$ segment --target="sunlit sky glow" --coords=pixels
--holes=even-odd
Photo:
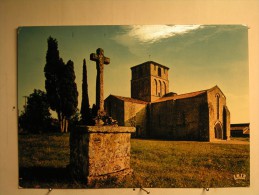
[[[95,63],[89,60],[90,53],[95,52],[98,47],[104,48],[104,55],[111,59],[111,63],[105,67],[104,74],[104,93],[105,97],[111,94],[130,97],[130,84],[131,76],[130,67],[151,60],[169,67],[169,79],[170,83],[169,90],[181,94],[210,88],[216,85],[219,86],[227,98],[227,104],[231,113],[231,123],[236,123],[249,122],[248,99],[248,36],[247,27],[243,25],[135,25],[131,26],[84,26],[50,27],[23,27],[18,29],[18,105],[20,113],[23,110],[24,100],[23,96],[31,94],[34,89],[40,89],[45,91],[44,83],[45,79],[43,70],[46,62],[47,40],[49,36],[57,39],[59,48],[60,56],[66,63],[70,58],[74,63],[77,87],[79,94],[79,102],[78,109],[81,105],[82,67],[84,57],[87,63],[90,105],[94,103],[95,95],[95,82],[96,72]]]
[[[147,26],[139,25],[133,25],[135,26],[131,26],[130,25],[128,34],[130,37],[134,37],[140,41],[138,42],[148,43],[146,44],[151,44],[162,39],[165,39],[176,35],[180,35],[188,32],[192,30],[195,30],[203,27],[200,25],[171,25],[173,26],[165,25],[145,25]]]

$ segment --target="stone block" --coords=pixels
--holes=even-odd
[[[87,184],[90,185],[97,180],[104,180],[110,177],[114,177],[120,180],[126,175],[131,173],[133,171],[130,167],[130,143],[131,133],[136,132],[134,127],[120,127],[108,126],[79,126],[71,131],[70,136],[70,162],[71,172],[73,177],[78,179],[87,181]]]

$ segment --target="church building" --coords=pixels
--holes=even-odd
[[[132,75],[131,84],[131,97],[125,97],[114,95],[109,95],[105,100],[105,109],[107,114],[118,121],[119,126],[132,126],[136,127],[136,137],[161,139],[180,140],[210,141],[217,140],[226,140],[230,138],[230,113],[226,104],[226,97],[217,85],[209,89],[183,94],[177,94],[169,91],[169,85],[168,74],[169,68],[153,61],[149,61],[131,68]]]

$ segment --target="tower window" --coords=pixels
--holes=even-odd
[[[159,66],[158,71],[158,76],[162,77],[161,76],[161,68]]]
[[[219,101],[220,95],[218,94],[216,94],[216,99],[217,103],[216,101],[217,105],[217,119],[219,119]]]
[[[159,83],[159,92],[158,96],[161,97],[162,95],[162,84],[160,80]]]
[[[155,94],[158,95],[158,87],[157,82],[158,81],[154,80],[155,84]]]
[[[164,94],[168,93],[166,91],[166,84],[167,83],[163,82],[164,86]]]

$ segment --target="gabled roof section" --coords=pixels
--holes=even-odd
[[[152,64],[160,66],[166,69],[168,69],[170,68],[166,66],[153,61],[147,61],[141,64],[137,65],[136,65],[130,68],[133,69],[134,69],[134,68],[139,66]]]
[[[120,100],[127,102],[129,102],[141,104],[147,104],[149,103],[141,100],[140,100],[128,97],[126,97],[114,95],[111,94],[110,96],[112,96]]]
[[[208,93],[207,92],[207,90],[200,90],[202,91],[198,91],[184,94],[170,96],[168,97],[163,97],[155,101],[156,102],[161,102],[171,100],[184,99],[189,98],[196,97],[200,95]]]
[[[207,90],[209,92],[214,90],[217,89],[222,93],[225,98],[227,97],[225,95],[217,85],[215,85],[215,86]]]
[[[205,94],[208,92],[212,91],[216,89],[218,89],[224,96],[225,97],[224,93],[222,92],[220,88],[217,85],[209,89],[199,91],[183,94],[178,94],[180,95],[175,94],[171,96],[165,97],[160,98],[155,101],[154,102],[154,103],[159,102],[161,102],[171,100],[183,99],[187,98],[191,98],[196,97],[200,95]]]

